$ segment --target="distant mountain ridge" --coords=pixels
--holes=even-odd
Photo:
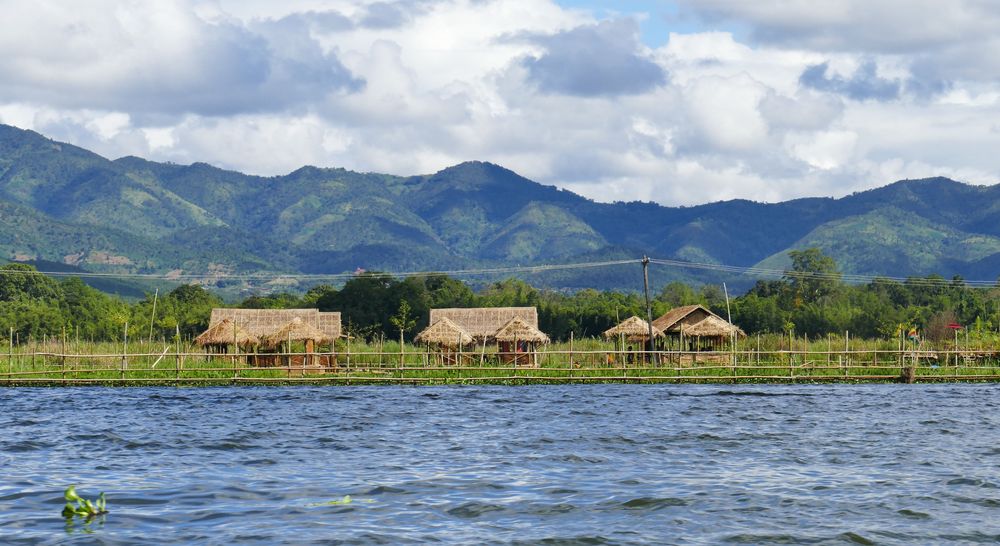
[[[0,258],[57,262],[102,271],[154,273],[336,273],[357,270],[439,270],[486,266],[553,263],[651,255],[657,257],[728,265],[785,267],[788,250],[818,245],[849,273],[904,276],[936,274],[995,279],[1000,263],[1000,186],[971,186],[943,178],[904,181],[842,198],[809,198],[771,204],[739,200],[676,208],[646,203],[597,203],[573,193],[533,182],[497,165],[469,161],[430,175],[404,177],[307,166],[283,176],[261,177],[221,169],[205,164],[179,165],[126,157],[112,161],[73,145],[56,142],[34,132],[0,124]],[[550,278],[557,287],[616,287],[615,277],[592,272]],[[658,276],[660,282],[673,278],[692,279],[696,271],[677,271]]]

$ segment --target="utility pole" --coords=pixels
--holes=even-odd
[[[649,284],[648,267],[650,260],[648,256],[644,255],[642,259],[644,287],[644,290],[648,329],[648,351],[652,352],[654,344],[651,307],[649,291]]]

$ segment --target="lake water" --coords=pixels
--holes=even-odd
[[[412,542],[553,544],[716,543],[901,544],[975,543],[1000,541],[1000,385],[807,385],[775,386],[569,385],[526,387],[87,388],[0,389],[0,541],[4,543],[261,543],[397,543]],[[85,498],[106,490],[110,514],[87,525],[60,518],[63,488],[73,483]],[[350,505],[323,504],[351,495]]]

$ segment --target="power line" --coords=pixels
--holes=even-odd
[[[651,263],[667,266],[723,272],[759,278],[789,278],[827,280],[839,280],[854,284],[870,283],[881,281],[899,282],[911,286],[924,286],[929,287],[952,286],[953,281],[948,279],[938,279],[923,277],[899,277],[895,276],[815,272],[801,272],[749,266],[734,266],[722,264],[714,264],[664,259],[651,259]],[[975,280],[964,280],[960,281],[967,287],[997,287],[997,281]]]
[[[410,278],[443,275],[457,278],[520,273],[525,274],[591,269],[641,263],[642,259],[636,259],[540,265],[421,271],[367,271],[321,274],[285,273],[210,273],[175,274],[157,273],[120,273],[45,271],[0,270],[1,274],[41,274],[53,277],[72,277],[98,279],[104,278],[176,282],[215,281],[223,280],[264,282],[282,280],[309,281],[345,281],[365,275],[381,277]],[[896,276],[817,272],[801,272],[752,266],[742,266],[650,258],[649,263],[664,266],[718,272],[752,278],[789,278],[840,281],[855,284],[873,283],[877,281],[899,282],[908,286],[931,287],[955,286],[952,280],[921,277],[900,277]],[[963,279],[961,287],[972,288],[997,286],[997,281]]]
[[[517,273],[540,273],[554,271],[599,268],[619,265],[640,263],[639,259],[613,261],[554,264],[468,269],[392,272],[394,271],[368,271],[322,274],[278,273],[215,274],[209,273],[187,274],[141,273],[112,273],[20,270],[0,270],[0,274],[38,274],[55,277],[101,278],[168,281],[227,280],[263,281],[286,280],[317,281],[347,280],[361,276],[408,278],[441,275],[456,277]]]

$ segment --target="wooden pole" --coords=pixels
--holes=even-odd
[[[13,356],[14,334],[14,329],[12,325],[10,328],[9,344],[8,361],[8,373],[12,375],[14,366],[13,361]]]
[[[181,363],[180,346],[180,339],[179,324],[174,326],[176,330],[175,341],[175,379],[179,379]]]
[[[850,355],[850,350],[849,341],[850,343],[849,331],[845,331],[845,359],[844,373],[845,377],[849,374],[849,370],[851,362]]]
[[[574,332],[572,329],[570,332],[570,336],[569,359],[569,367],[573,367],[573,359],[574,337]]]
[[[63,371],[63,375],[65,378],[66,364],[66,331],[65,326],[63,326],[62,333],[61,363],[61,367]]]
[[[652,318],[651,305],[649,291],[649,284],[648,267],[650,260],[645,254],[642,259],[643,272],[644,292],[648,330],[648,340],[646,350],[650,352],[646,354],[649,358],[653,349],[653,345],[654,341],[653,334]]]
[[[128,335],[127,333],[128,329],[128,323],[127,320],[124,324],[123,339],[123,352],[121,364],[120,376],[123,381],[125,377],[125,371],[127,368]]]
[[[158,288],[156,288],[154,294],[154,299],[151,313],[150,324],[149,337],[148,342],[151,346],[152,342],[154,325],[158,296]]]

